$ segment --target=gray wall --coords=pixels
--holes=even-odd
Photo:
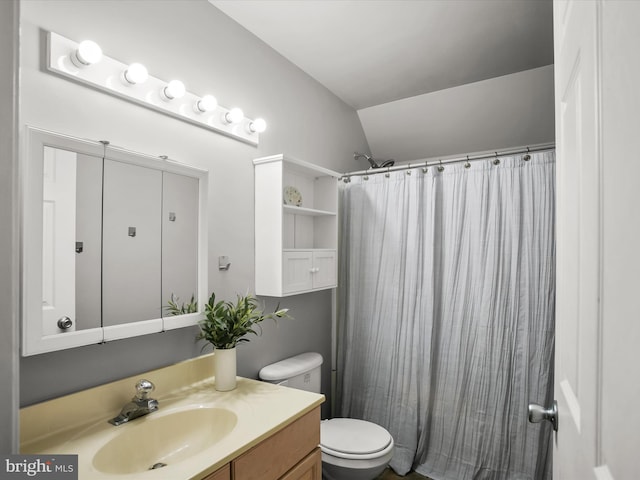
[[[21,22],[23,41],[21,56],[21,123],[94,140],[110,140],[112,144],[154,155],[165,155],[209,170],[209,290],[228,299],[254,289],[253,158],[283,152],[294,157],[343,172],[353,161],[353,150],[369,150],[356,112],[204,0],[152,2],[146,1],[30,1],[22,1]],[[44,30],[50,30],[75,40],[92,39],[100,44],[106,54],[124,62],[143,61],[152,75],[166,79],[181,78],[191,92],[212,92],[223,106],[240,106],[249,118],[264,117],[270,123],[257,148],[161,114],[45,72],[42,67]],[[195,327],[20,359],[20,404],[26,405],[199,355],[202,346],[194,342]],[[253,378],[263,365],[303,351],[318,351],[324,355],[323,388],[328,393],[330,373],[331,292],[320,292],[281,299],[281,306],[290,308],[296,320],[265,324],[262,336],[239,348],[239,374]],[[232,264],[228,272],[219,272],[216,258],[227,254]],[[276,307],[276,299],[265,299],[267,310]]]
[[[17,71],[19,38],[18,31],[19,5],[17,1],[10,0],[0,2],[0,65],[4,65],[0,70],[0,151],[0,327],[2,331],[0,338],[0,414],[0,453],[17,452],[18,439],[17,424],[18,400],[18,287],[19,280],[18,269],[18,222],[17,153]]]
[[[398,161],[405,161],[523,146],[552,142],[555,138],[553,65],[542,67],[371,107],[358,111],[372,151],[377,158],[394,158]]]

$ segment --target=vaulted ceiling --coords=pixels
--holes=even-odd
[[[552,0],[231,0],[208,0],[212,4],[258,37],[357,110],[553,64]]]

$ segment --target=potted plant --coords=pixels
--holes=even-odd
[[[278,305],[273,313],[264,313],[261,308],[256,297],[250,294],[244,296],[238,295],[235,302],[221,300],[216,302],[215,293],[212,293],[205,307],[205,318],[199,322],[200,332],[197,339],[206,341],[213,346],[215,354],[215,380],[216,390],[225,391],[234,389],[236,385],[236,346],[240,343],[249,341],[247,334],[259,334],[260,323],[267,319],[289,318],[288,309],[280,309]]]

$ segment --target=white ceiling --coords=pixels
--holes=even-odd
[[[299,67],[357,110],[419,95],[548,65],[553,64],[552,0],[215,0],[208,1]]]

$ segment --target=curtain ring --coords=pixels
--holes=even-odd
[[[442,160],[440,159],[439,161],[438,172],[443,172],[445,168],[442,164]]]

